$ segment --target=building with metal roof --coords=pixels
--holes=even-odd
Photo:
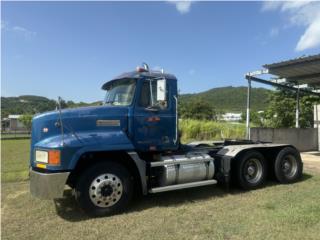
[[[284,61],[276,63],[268,64],[262,66],[267,69],[269,74],[279,76],[286,79],[286,81],[293,84],[298,85],[308,84],[312,88],[320,88],[320,54],[316,55],[297,58],[292,60]]]
[[[247,130],[247,138],[250,139],[250,97],[251,83],[252,81],[277,87],[297,92],[296,93],[296,128],[299,128],[299,116],[300,112],[299,109],[300,93],[303,93],[313,95],[320,97],[320,54],[315,55],[299,57],[299,58],[263,65],[263,69],[251,72],[248,72],[245,76],[248,82],[247,107],[247,120],[246,124]],[[262,78],[261,75],[269,76],[269,78]]]
[[[24,125],[23,122],[20,121],[20,119],[22,115],[18,115],[16,114],[14,115],[10,115],[6,118],[3,118],[1,121],[1,130],[4,131],[8,132],[23,131],[27,131],[27,129]]]

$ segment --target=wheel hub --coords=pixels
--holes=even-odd
[[[117,203],[120,199],[123,193],[123,186],[122,182],[120,178],[113,174],[101,174],[92,181],[89,188],[89,195],[91,200],[94,205],[105,208],[106,207],[110,207]]]
[[[254,175],[254,174],[256,170],[254,166],[249,166],[247,172],[248,170],[248,174],[251,176]]]
[[[292,155],[288,155],[283,159],[282,164],[282,170],[286,177],[290,177],[289,178],[294,176],[298,170],[297,162],[295,157]]]
[[[253,183],[253,184],[258,182],[260,179],[262,175],[262,166],[259,160],[255,158],[252,158],[247,161],[245,165],[245,177],[248,182]]]
[[[113,191],[113,189],[110,185],[106,185],[102,187],[101,190],[101,194],[103,197],[107,197],[111,195],[112,195]]]
[[[289,170],[291,166],[289,162],[287,161],[285,161],[284,164],[284,170],[287,171]]]

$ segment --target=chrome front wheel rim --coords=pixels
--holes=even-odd
[[[91,200],[94,205],[100,207],[105,208],[110,207],[114,205],[121,199],[123,192],[123,185],[121,179],[115,175],[114,174],[106,173],[107,174],[102,174],[96,177],[91,183],[89,187],[89,195]]]

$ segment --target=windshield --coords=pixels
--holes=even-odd
[[[136,82],[134,79],[121,79],[123,80],[118,80],[111,84],[108,88],[105,97],[104,104],[107,105],[113,105],[126,106],[131,104],[132,102],[135,90]]]

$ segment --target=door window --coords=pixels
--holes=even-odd
[[[142,86],[141,93],[139,101],[139,106],[147,108],[154,108],[165,109],[168,107],[168,103],[167,100],[156,100],[159,99],[159,96],[157,96],[158,92],[157,85],[159,80],[147,80],[145,81],[144,81]],[[166,88],[165,92],[166,90],[166,96],[168,96],[168,92]],[[168,97],[165,98],[168,99]]]

